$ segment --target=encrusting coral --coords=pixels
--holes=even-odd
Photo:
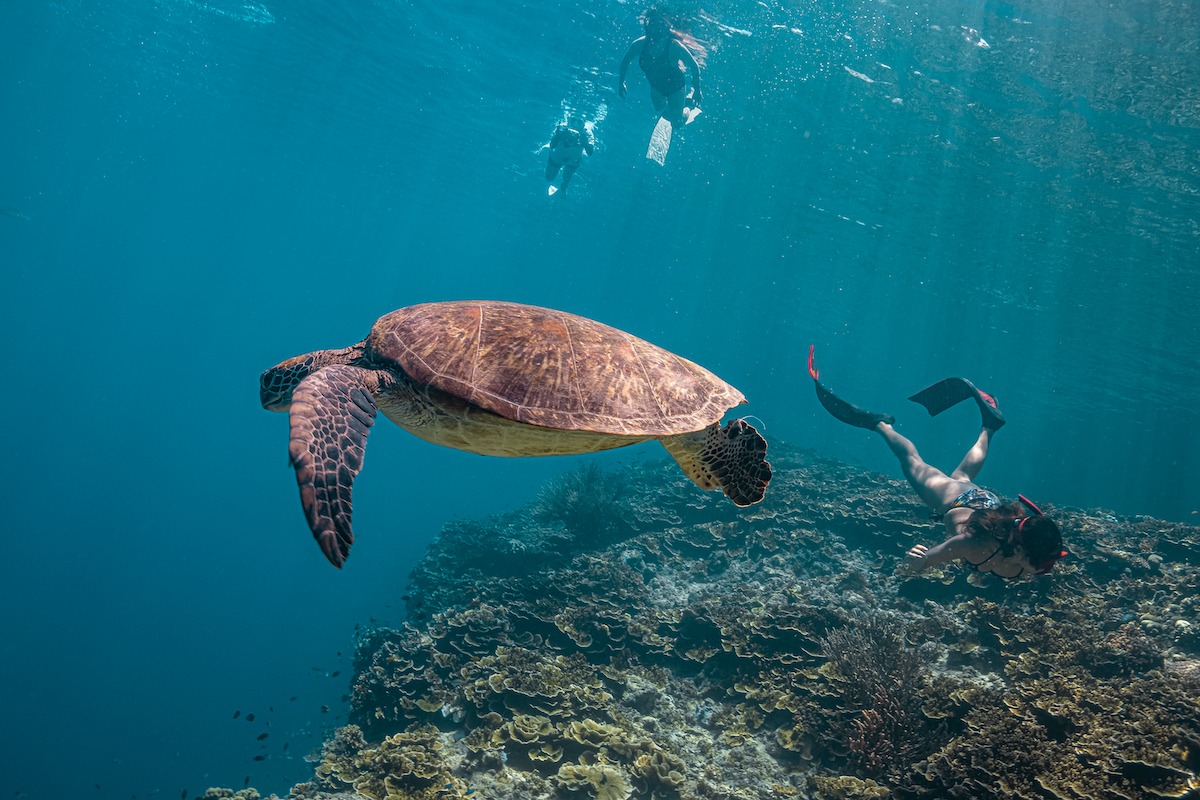
[[[575,472],[550,485],[530,507],[492,520],[449,524],[430,548],[408,587],[409,620],[401,629],[367,631],[357,647],[350,723],[330,735],[312,780],[293,789],[293,796],[410,800],[693,799],[842,798],[1030,798],[1200,797],[1200,529],[1182,524],[1053,508],[1074,555],[1046,576],[1010,584],[954,566],[911,578],[894,571],[912,544],[939,536],[902,482],[773,444],[774,481],[765,502],[742,511],[696,490],[668,464],[630,466],[620,473]]]

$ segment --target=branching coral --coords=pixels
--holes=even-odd
[[[920,757],[932,751],[941,734],[940,726],[928,718],[923,711],[922,691],[929,680],[928,669],[916,650],[906,645],[893,619],[875,615],[856,621],[855,625],[833,630],[821,640],[821,646],[835,677],[834,686],[841,701],[837,712],[830,717],[829,735],[848,749],[850,760],[863,774],[874,777],[896,774]]]
[[[585,546],[593,546],[614,533],[628,528],[625,507],[621,502],[627,491],[626,476],[602,470],[593,462],[588,462],[585,466],[554,479],[541,490],[533,507],[533,517],[543,523],[560,524]]]

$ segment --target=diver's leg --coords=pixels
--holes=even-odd
[[[549,158],[547,165],[545,175],[546,181],[553,181],[556,177],[562,165],[554,161],[553,158]]]
[[[667,98],[652,87],[650,89],[651,99],[656,112],[662,115],[666,112],[668,104]]]
[[[667,111],[663,115],[677,128],[681,126],[685,123],[684,113],[685,101],[685,90],[681,88],[666,98],[667,102]]]
[[[981,470],[987,457],[991,437],[995,430],[984,427],[981,431],[976,443],[970,448],[959,465],[951,475],[951,479],[969,481],[973,482]]]
[[[885,440],[893,453],[899,461],[906,478],[923,502],[935,511],[941,511],[961,493],[957,482],[935,467],[924,462],[914,444],[886,422],[880,422],[875,429]]]
[[[568,163],[563,168],[563,176],[561,184],[560,191],[565,192],[579,164],[572,164]]]

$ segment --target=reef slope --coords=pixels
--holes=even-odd
[[[586,468],[552,481],[529,507],[505,517],[451,523],[431,546],[407,588],[409,622],[401,629],[370,630],[358,644],[350,723],[332,734],[318,755],[313,780],[293,788],[292,798],[363,797],[372,800],[710,798],[1200,798],[1200,570],[1200,529],[1162,521],[1046,507],[1061,522],[1072,553],[1050,576],[1011,584],[954,567],[913,578],[895,573],[909,545],[938,542],[939,528],[899,481],[786,447],[772,447],[776,477],[764,503],[743,511],[693,488],[670,463],[634,466],[615,473]]]

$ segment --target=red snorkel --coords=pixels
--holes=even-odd
[[[1018,494],[1018,500],[1033,512],[1034,516],[1041,516],[1044,514],[1038,506],[1022,494]],[[810,359],[811,361],[811,354]]]

